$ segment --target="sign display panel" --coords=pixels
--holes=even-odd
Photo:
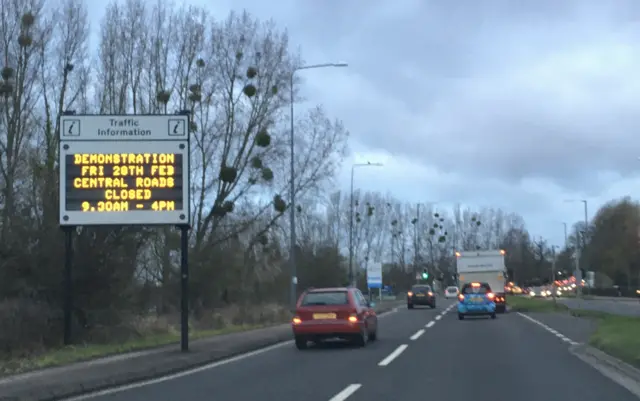
[[[188,122],[187,116],[145,116],[139,121],[137,116],[74,116],[63,116],[60,150],[60,224],[69,226],[86,225],[130,225],[135,224],[152,225],[161,224],[184,225],[189,223],[189,149],[187,137],[177,140],[173,136],[176,125],[186,127]],[[154,139],[120,140],[120,135],[136,135],[141,133]],[[126,127],[134,126],[135,130],[110,128],[115,121],[126,121]],[[68,132],[74,133],[73,139],[64,136],[65,124]],[[113,136],[102,139],[103,132],[116,132]],[[89,134],[83,137],[85,128]],[[75,127],[80,127],[80,131],[74,131]]]
[[[376,262],[369,262],[367,266],[367,282],[368,288],[382,288],[382,263]]]

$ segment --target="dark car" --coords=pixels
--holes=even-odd
[[[432,309],[436,307],[436,301],[434,293],[429,285],[414,285],[411,289],[407,294],[407,305],[408,309],[413,309],[417,305],[430,306]]]
[[[361,346],[365,346],[367,342],[376,340],[378,331],[378,321],[376,313],[373,308],[374,304],[370,303],[357,288],[325,288],[321,289],[315,288],[306,291],[300,298],[297,304],[296,313],[292,320],[292,327],[296,347],[301,350],[306,349],[309,341],[316,343],[329,339],[336,338],[350,340]]]

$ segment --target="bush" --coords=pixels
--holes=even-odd
[[[53,310],[49,305],[26,298],[19,298],[0,302],[0,357],[23,357],[34,353],[38,353],[49,347],[60,346],[62,338],[62,318],[61,313]]]

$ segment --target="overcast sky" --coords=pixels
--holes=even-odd
[[[356,186],[366,190],[392,191],[399,198],[414,202],[459,202],[475,206],[494,206],[522,214],[532,234],[545,236],[560,246],[563,241],[562,221],[571,223],[583,218],[582,204],[562,202],[566,199],[588,199],[590,217],[604,201],[640,192],[638,134],[640,126],[640,51],[639,0],[455,0],[192,0],[186,2],[205,6],[222,19],[232,10],[246,9],[260,19],[272,19],[289,30],[292,46],[300,47],[307,64],[346,61],[350,67],[303,71],[303,95],[310,101],[299,109],[320,103],[324,105],[331,116],[342,119],[351,133],[351,154],[338,183],[347,190],[352,162],[384,162],[384,167],[357,170]],[[96,30],[102,14],[92,8],[92,24]]]

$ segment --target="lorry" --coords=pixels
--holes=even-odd
[[[505,250],[489,250],[487,251],[464,251],[456,252],[456,270],[459,289],[465,284],[474,282],[487,283],[491,288],[495,296],[496,310],[497,314],[506,312],[507,301],[505,291],[507,276],[505,261]]]

